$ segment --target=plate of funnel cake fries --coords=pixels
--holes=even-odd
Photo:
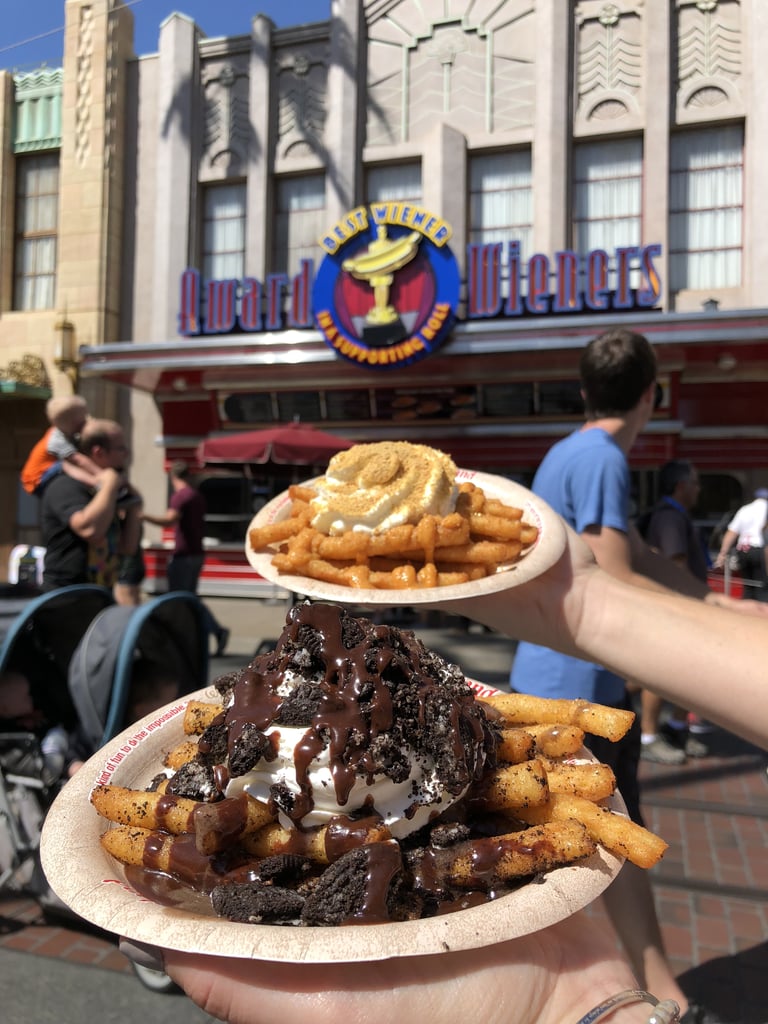
[[[246,533],[246,554],[252,567],[263,577],[297,593],[320,600],[345,601],[367,606],[413,604],[454,599],[519,586],[548,569],[562,555],[566,535],[561,520],[546,504],[519,483],[494,475],[457,468],[448,456],[434,448],[405,442],[381,442],[357,445],[333,457],[325,475],[290,487],[257,512]]]
[[[356,618],[335,604],[305,602],[292,607],[274,651],[134,723],[92,757],[65,786],[46,818],[41,845],[43,868],[56,894],[87,921],[136,941],[205,954],[299,962],[358,961],[468,949],[534,933],[574,913],[594,900],[614,879],[625,859],[649,869],[667,848],[662,839],[628,819],[610,768],[595,761],[583,745],[587,733],[618,741],[632,725],[633,713],[582,701],[553,700],[500,692],[469,679],[408,631]]]

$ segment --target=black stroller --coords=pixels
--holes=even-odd
[[[43,818],[62,783],[65,760],[85,759],[132,721],[159,704],[206,685],[208,673],[208,634],[204,607],[195,594],[183,592],[165,594],[136,607],[115,605],[111,592],[100,587],[85,585],[65,588],[31,599],[12,621],[0,643],[0,686],[27,681],[34,712],[21,720],[0,723],[0,894],[5,887],[23,890],[44,902],[49,890],[39,866],[38,851]]]

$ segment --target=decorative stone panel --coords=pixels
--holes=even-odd
[[[83,167],[87,162],[91,147],[91,137],[94,42],[94,15],[92,6],[83,6],[79,9],[80,17],[76,57],[76,95],[75,118],[75,158],[78,166]]]
[[[329,56],[326,45],[307,41],[279,50],[275,58],[274,67],[277,102],[277,159],[317,157],[324,153],[324,133],[327,117],[327,84]]]
[[[718,117],[741,116],[744,112],[740,87],[743,70],[743,39],[741,3],[736,0],[676,0],[676,63],[675,101],[677,123],[691,123]]]
[[[203,148],[200,172],[201,180],[226,176],[246,176],[253,134],[249,116],[249,77],[247,56],[233,56],[208,62],[203,66],[201,77],[203,93],[204,123]]]
[[[575,44],[576,91],[574,115],[574,133],[636,129],[642,126],[642,114],[644,99],[643,24],[644,0],[608,2],[604,0],[582,0],[575,8]]]
[[[470,5],[459,0],[405,0],[386,2],[369,3],[366,8],[369,40],[367,78],[368,84],[366,146],[386,146],[423,139],[441,120],[468,137],[527,129],[533,125],[536,40],[535,0],[480,0]]]

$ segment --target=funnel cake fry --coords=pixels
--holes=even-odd
[[[572,819],[582,822],[594,840],[616,855],[624,858],[644,869],[652,867],[660,860],[668,845],[663,839],[629,819],[606,808],[601,807],[582,797],[564,794],[553,794],[547,804],[536,807],[515,809],[515,816],[531,824],[549,821],[560,822]]]
[[[580,752],[584,744],[584,730],[572,725],[556,723],[539,725],[529,724],[521,727],[534,738],[537,750],[542,755],[552,758],[561,758],[575,755]]]
[[[163,766],[174,771],[178,770],[181,766],[194,759],[198,752],[197,740],[190,739],[184,741],[169,751],[163,760]]]
[[[503,766],[487,773],[477,795],[478,800],[489,809],[507,809],[542,806],[547,803],[550,794],[547,775],[542,760],[535,758],[525,762]]]
[[[613,770],[607,765],[597,763],[579,764],[564,764],[545,761],[545,767],[550,794],[568,794],[588,799],[594,803],[612,796],[616,789],[616,780]]]
[[[591,855],[597,848],[583,824],[575,821],[547,823],[517,832],[461,843],[432,857],[438,876],[443,876],[449,885],[472,890],[489,890],[511,879],[533,875]]]
[[[193,815],[193,829],[198,850],[202,853],[211,855],[225,849],[243,837],[253,833],[274,820],[274,813],[264,804],[244,792],[238,797],[227,797],[215,803],[198,804]]]
[[[550,699],[520,693],[503,693],[482,699],[482,703],[498,711],[505,724],[524,725],[530,723],[564,723],[577,726],[587,732],[617,742],[627,733],[635,717],[633,712],[592,703],[584,700]]]
[[[150,829],[162,829],[174,835],[193,832],[193,817],[195,809],[199,806],[198,802],[187,798],[153,792],[137,791],[112,785],[97,785],[91,793],[91,802],[101,816],[119,824]]]
[[[240,844],[248,853],[261,858],[283,854],[300,854],[319,864],[329,864],[353,847],[391,840],[392,836],[388,828],[373,818],[355,823],[347,821],[344,826],[320,826],[302,831],[288,830],[276,823],[267,825],[250,835],[243,837]]]
[[[201,735],[205,730],[223,710],[223,706],[192,700],[188,704],[184,714],[183,729],[186,735]]]

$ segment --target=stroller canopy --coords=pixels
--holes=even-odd
[[[58,722],[70,728],[76,720],[76,713],[68,692],[67,680],[69,667],[74,651],[93,619],[115,602],[110,590],[93,585],[78,585],[63,588],[29,599],[13,608],[14,616],[6,626],[0,644],[0,673],[17,670],[28,678],[34,704],[53,723]]]
[[[69,666],[69,692],[77,712],[81,734],[94,751],[115,735],[127,724],[125,717],[139,672],[144,686],[176,684],[168,700],[206,685],[208,670],[208,634],[203,605],[194,593],[172,592],[135,607],[115,605],[104,609],[94,618],[75,650]]]

